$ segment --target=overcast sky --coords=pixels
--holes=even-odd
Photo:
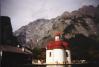
[[[53,18],[57,16],[62,14],[64,11],[68,11],[70,12],[74,10],[76,10],[84,5],[92,5],[97,6],[98,3],[99,5],[99,0],[0,0],[1,2],[0,1],[1,5],[1,15],[4,16],[8,16],[12,19],[11,20],[13,28],[13,32],[14,31],[20,28],[20,27],[25,25],[32,21],[37,20],[35,19],[43,18],[48,19]]]

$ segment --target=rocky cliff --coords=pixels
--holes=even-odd
[[[52,39],[53,39],[54,35],[53,35],[55,31],[63,32],[64,37],[69,39],[70,38],[74,36],[79,33],[84,35],[84,36],[88,37],[92,35],[97,36],[98,38],[99,34],[99,6],[95,7],[91,6],[83,6],[83,7],[77,10],[70,12],[72,13],[66,12],[65,11],[62,15],[55,18],[49,19],[51,20],[45,19],[39,19],[29,23],[28,25],[22,27],[16,31],[15,31],[14,35],[18,37],[19,43],[23,46],[29,47],[29,48],[33,49],[33,48],[38,46],[39,47],[44,47],[46,46],[48,41]]]

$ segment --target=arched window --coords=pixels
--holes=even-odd
[[[51,53],[50,51],[49,57],[51,57]]]
[[[68,53],[66,51],[66,57],[68,57]]]

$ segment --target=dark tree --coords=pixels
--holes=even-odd
[[[69,41],[71,45],[70,46],[72,54],[73,59],[80,59],[93,60],[97,58],[98,59],[99,59],[99,55],[98,57],[99,53],[99,46],[98,45],[99,43],[98,43],[93,39],[89,37],[87,37],[81,34],[77,34],[76,36],[75,34],[75,37],[70,39]],[[96,58],[96,56],[97,56],[97,57]]]
[[[18,44],[17,39],[14,35],[13,37],[12,27],[10,18],[6,16],[0,16],[0,45],[9,45],[16,46]]]

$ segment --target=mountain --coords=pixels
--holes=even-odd
[[[49,19],[38,19],[32,22],[31,22],[27,25],[22,27],[16,31],[14,33],[15,37],[16,35],[19,41],[19,45],[20,44],[23,46],[25,46],[31,49],[33,49],[35,47],[46,47],[48,41],[52,40],[54,37],[54,32],[56,31],[63,32],[63,35],[66,40],[66,38],[70,39],[71,37],[75,37],[76,34],[81,34],[85,36],[86,37],[94,36],[99,37],[99,5],[96,7],[89,5],[91,6],[84,6],[81,8],[77,10],[70,12],[72,13],[65,11],[67,12],[65,12],[61,15],[55,18]]]

